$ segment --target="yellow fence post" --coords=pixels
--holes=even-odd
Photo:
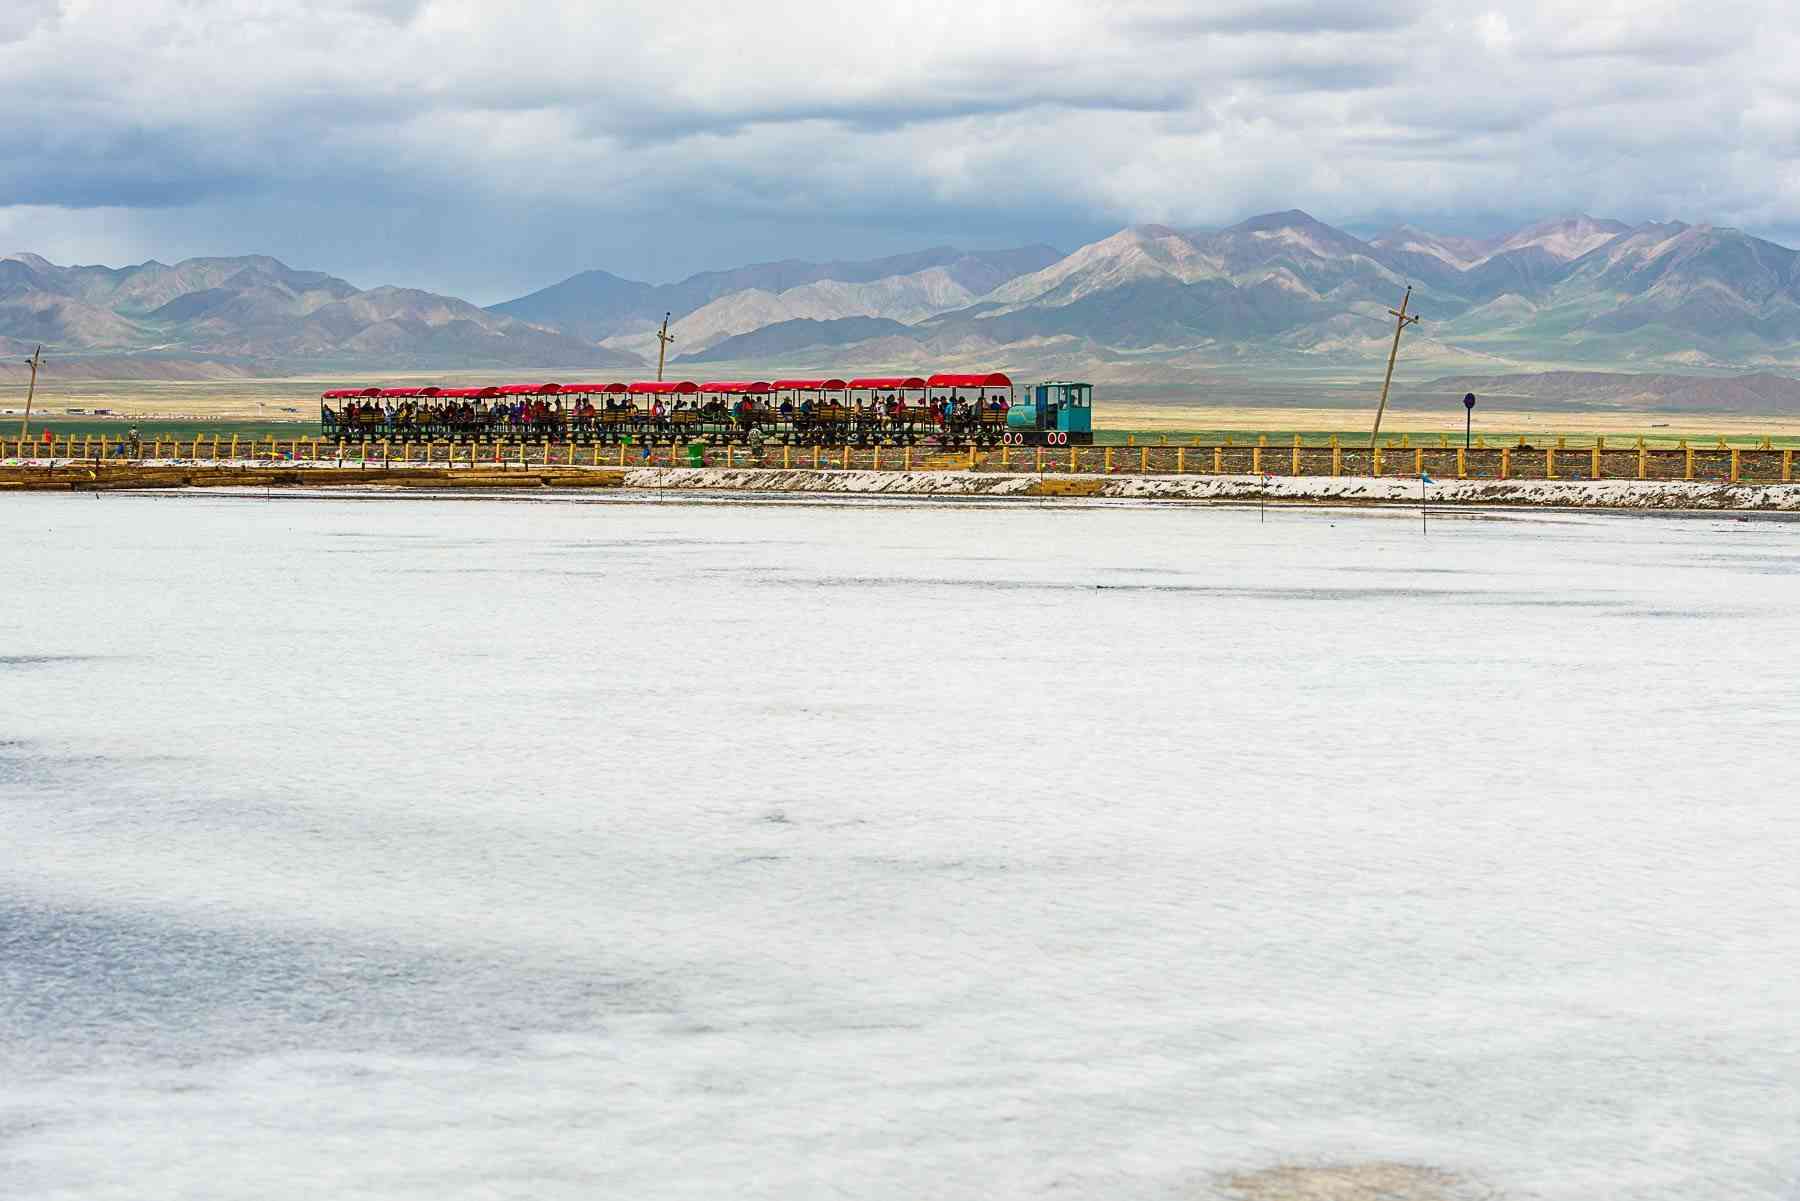
[[[1071,445],[1069,456],[1069,465],[1068,469],[1072,474],[1078,470],[1078,447]]]
[[[1456,453],[1457,471],[1457,478],[1460,480],[1467,478],[1467,473],[1466,450],[1463,448],[1458,448]]]
[[[1508,479],[1510,474],[1510,461],[1511,447],[1501,447],[1501,454],[1499,478],[1504,481]]]
[[[1602,450],[1601,441],[1597,441],[1592,451],[1591,478],[1595,480],[1602,479],[1602,460],[1601,456]]]
[[[1377,446],[1372,449],[1372,471],[1374,476],[1380,477],[1382,473],[1382,465],[1383,449]]]
[[[783,449],[783,468],[787,469],[791,468],[791,445],[784,444]]]
[[[910,472],[912,469],[912,447],[909,445],[903,449],[903,470]]]
[[[1010,445],[1003,443],[1001,450],[1002,452],[1001,456],[1002,460],[1001,467],[1002,471],[1010,471]]]
[[[1179,447],[1177,459],[1177,474],[1185,474],[1185,447]]]
[[[1637,451],[1637,477],[1640,481],[1647,479],[1647,449],[1641,439]]]
[[[977,447],[972,443],[968,449],[968,469],[972,471],[976,469],[977,465]]]
[[[881,448],[878,443],[873,449],[872,469],[879,472],[881,468]]]
[[[1223,447],[1215,445],[1213,449],[1213,474],[1218,475],[1223,473],[1223,457],[1222,459]]]
[[[1423,447],[1415,449],[1414,466],[1414,475],[1424,475]]]
[[[1690,481],[1695,478],[1694,463],[1694,451],[1683,439],[1684,459],[1684,479]]]
[[[1782,460],[1782,482],[1787,483],[1792,482],[1793,474],[1792,468],[1793,464],[1793,450],[1790,448],[1783,451]]]
[[[1114,467],[1113,460],[1113,448],[1109,446],[1103,450],[1103,465],[1104,469],[1107,473],[1111,473]]]
[[[727,448],[728,458],[728,467],[735,468],[735,448],[732,444],[728,444]]]
[[[1146,446],[1140,450],[1140,474],[1148,474],[1148,447]]]
[[[1730,480],[1733,484],[1740,482],[1741,470],[1740,449],[1733,447],[1730,453]]]
[[[1296,434],[1291,454],[1291,464],[1290,475],[1297,477],[1301,474],[1301,450],[1299,436]]]
[[[1334,478],[1342,475],[1342,450],[1337,435],[1332,435],[1330,442],[1332,460],[1331,473]]]
[[[847,443],[842,450],[842,468],[848,470],[851,466],[851,448]]]
[[[232,436],[230,455],[234,461],[239,457],[239,448],[238,450],[239,436],[235,432]]]
[[[1260,443],[1252,448],[1252,458],[1251,469],[1253,474],[1262,474],[1262,446]]]
[[[1545,480],[1552,480],[1557,478],[1555,468],[1555,447],[1546,447],[1545,452]]]

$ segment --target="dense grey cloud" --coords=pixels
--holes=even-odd
[[[943,240],[982,245],[1078,240],[1134,220],[1208,226],[1267,208],[1301,207],[1340,223],[1428,215],[1508,218],[1587,210],[1630,220],[1672,216],[1788,235],[1800,224],[1800,39],[1778,3],[1502,3],[1462,6],[1396,0],[1093,4],[1085,1],[847,5],[811,0],[594,5],[574,0],[132,0],[0,0],[0,246],[89,262],[263,250],[367,284],[393,279],[493,300],[590,266],[655,278],[761,257],[880,254]]]

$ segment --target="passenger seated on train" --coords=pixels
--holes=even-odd
[[[791,418],[794,411],[792,402],[788,400],[783,400],[780,405],[778,411],[780,416],[784,418]]]

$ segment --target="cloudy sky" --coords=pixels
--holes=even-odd
[[[1466,232],[1561,212],[1735,225],[1794,244],[1800,236],[1800,41],[1788,4],[1619,2],[1455,4],[1404,0],[1221,2],[685,0],[0,0],[0,253],[29,249],[66,263],[262,252],[369,285],[404,282],[492,303],[592,266],[651,281],[772,257],[865,257],[946,242],[987,247],[1046,241],[1065,250],[1133,221],[1210,226],[1289,206],[1364,229],[1403,218]]]

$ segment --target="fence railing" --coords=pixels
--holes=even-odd
[[[950,470],[1049,474],[1391,477],[1486,480],[1680,480],[1770,483],[1794,481],[1794,448],[1594,446],[1580,449],[1525,446],[1459,448],[1427,447],[1266,446],[1224,443],[1179,445],[964,448],[765,445],[761,447],[652,444],[604,446],[548,442],[337,442],[319,438],[257,439],[220,436],[126,439],[82,435],[44,440],[0,438],[0,459],[18,462],[71,461],[106,466],[178,461],[250,466],[289,463],[366,468],[424,467],[500,470],[535,468],[707,467],[879,471]]]

